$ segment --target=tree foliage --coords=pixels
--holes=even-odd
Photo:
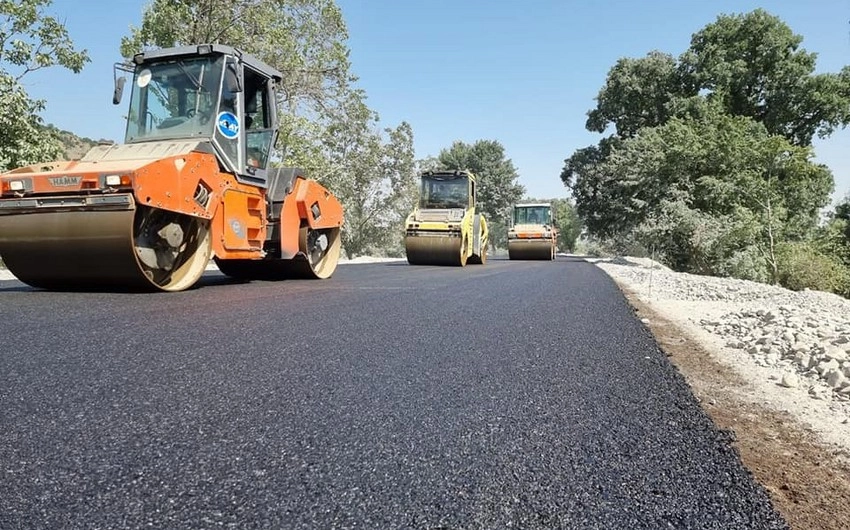
[[[54,17],[45,14],[44,9],[52,4],[52,0],[0,0],[0,63],[7,74],[19,81],[27,74],[33,71],[57,65],[78,73],[89,60],[87,50],[76,50],[65,26]]]
[[[560,250],[572,252],[575,251],[577,241],[582,232],[582,224],[577,212],[573,204],[569,199],[558,198],[548,201],[552,203],[555,222],[558,232],[558,238],[557,245]]]
[[[815,56],[801,48],[802,39],[779,19],[760,9],[741,15],[722,15],[693,36],[690,47],[678,58],[655,51],[640,59],[620,59],[611,69],[586,122],[588,130],[609,134],[596,145],[577,150],[565,162],[561,177],[575,197],[577,211],[592,236],[634,241],[663,255],[678,270],[745,277],[767,281],[779,279],[782,244],[808,240],[816,231],[819,210],[827,204],[834,185],[830,170],[814,162],[811,141],[815,135],[824,136],[850,121],[850,68],[835,74],[814,74]]]
[[[383,132],[376,130],[377,123],[375,115],[360,102],[352,101],[359,107],[360,119],[354,128],[351,123],[341,123],[328,127],[325,145],[332,169],[332,182],[328,183],[345,206],[345,224],[343,232],[343,247],[347,256],[351,258],[361,255],[400,254],[402,233],[399,228],[405,216],[411,209],[417,181],[413,150],[413,131],[409,124],[403,123],[395,128],[387,128]]]
[[[254,56],[279,70],[284,76],[279,86],[282,156],[289,162],[314,170],[327,170],[327,160],[322,157],[321,142],[325,135],[324,128],[332,123],[350,119],[356,122],[360,116],[346,116],[356,105],[350,104],[352,98],[364,99],[364,94],[351,85],[357,79],[351,74],[346,41],[348,34],[341,12],[333,0],[153,0],[144,11],[141,26],[131,28],[130,34],[121,40],[121,54],[127,57],[146,49],[205,43],[220,43],[235,47]]]
[[[665,123],[672,115],[671,102],[684,95],[684,88],[675,57],[653,50],[645,57],[636,59],[632,58],[620,58],[608,73],[605,84],[597,96],[597,107],[589,112],[586,127],[590,131],[604,133],[610,123],[615,126],[617,136],[624,138],[633,137],[641,128],[655,126]]]
[[[815,74],[815,55],[801,48],[802,37],[796,34],[780,19],[760,9],[745,14],[722,15],[692,36],[690,47],[677,59],[655,50],[640,58],[622,58],[609,70],[604,86],[598,91],[596,108],[588,112],[587,130],[603,133],[612,124],[618,138],[630,138],[641,128],[661,125],[676,115],[681,117],[691,109],[689,102],[698,96],[718,102],[726,113],[736,116],[746,116],[764,125],[769,133],[783,136],[795,145],[810,146],[814,135],[826,136],[850,120],[850,68],[846,67],[839,73]]]
[[[571,191],[576,203],[576,209],[591,234],[602,237],[610,237],[617,233],[621,226],[618,219],[619,204],[616,196],[610,193],[609,183],[613,177],[605,174],[603,164],[622,141],[616,137],[602,138],[598,145],[580,149],[567,159],[561,174],[561,179]]]
[[[809,234],[816,224],[819,210],[826,205],[833,183],[831,173],[823,166],[812,163],[812,148],[795,146],[781,137],[769,134],[764,126],[748,118],[731,116],[716,108],[701,118],[673,118],[662,126],[642,129],[635,137],[625,140],[597,169],[606,179],[595,190],[596,197],[578,196],[580,214],[588,203],[605,203],[606,218],[588,217],[588,228],[602,235],[636,232],[641,240],[667,257],[671,265],[682,270],[725,275],[733,272],[731,265],[737,253],[756,250],[769,262],[775,247],[771,240],[799,240]]]
[[[748,116],[763,124],[769,133],[783,136],[796,145],[809,145],[816,134],[826,136],[838,126],[846,124],[850,117],[848,107],[850,100],[850,73],[846,68],[839,73],[814,74],[817,56],[801,48],[803,38],[795,33],[780,19],[759,8],[746,14],[722,16],[692,36],[690,49],[682,55],[680,67],[685,78],[692,79],[697,88],[708,91],[722,101],[727,113],[738,116]]]
[[[63,147],[57,136],[44,126],[39,114],[44,108],[43,102],[30,99],[22,87],[10,76],[0,73],[0,120],[4,125],[0,129],[0,172],[18,167],[61,158],[63,154]]]
[[[843,228],[842,232],[846,243],[850,246],[850,193],[836,206],[833,216],[835,221],[842,222],[843,220]]]
[[[59,158],[63,152],[62,146],[57,137],[45,128],[39,114],[44,108],[45,102],[30,98],[21,82],[26,75],[34,71],[54,66],[60,66],[78,73],[89,60],[86,50],[76,50],[65,26],[54,17],[46,14],[45,10],[52,2],[48,0],[0,0],[0,120],[4,124],[0,134],[0,171],[16,167]]]
[[[812,240],[813,247],[820,254],[843,265],[850,277],[850,193],[844,199],[837,204],[829,219],[821,226],[817,230]],[[844,295],[850,298],[850,283],[847,290]]]
[[[512,161],[506,157],[504,147],[496,140],[479,140],[472,144],[456,141],[448,148],[441,150],[437,158],[439,168],[447,170],[470,170],[477,178],[477,208],[485,214],[489,224],[496,223],[492,226],[506,226],[512,205],[524,195],[525,188],[517,182],[519,175]]]
[[[782,243],[778,250],[778,282],[790,289],[797,290],[810,289],[836,293],[850,298],[850,269],[835,257],[821,251],[811,242]]]

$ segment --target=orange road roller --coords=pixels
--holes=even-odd
[[[136,55],[131,64],[116,64],[115,105],[120,103],[126,79],[117,72],[133,73],[124,144],[97,145],[79,160],[37,164],[0,174],[0,255],[13,275],[31,286],[48,289],[103,288],[125,290],[179,291],[195,285],[212,258],[224,274],[241,279],[329,278],[335,270],[340,255],[343,208],[336,197],[297,168],[273,167],[272,153],[278,130],[275,90],[282,73],[252,57],[225,45],[209,44],[147,51]]]
[[[550,203],[514,204],[511,226],[508,231],[508,251],[510,260],[554,260],[556,255],[557,230],[555,224]]]

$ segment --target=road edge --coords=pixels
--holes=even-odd
[[[778,412],[743,397],[751,390],[745,380],[720,361],[676,324],[662,316],[624,285],[616,282],[639,319],[643,320],[659,347],[683,376],[703,409],[719,429],[733,433],[733,445],[745,467],[769,494],[774,507],[793,529],[822,530],[845,530],[850,519],[850,465],[836,449],[820,441],[813,431],[798,423],[790,414]]]

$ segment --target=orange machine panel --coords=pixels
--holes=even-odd
[[[224,175],[220,174],[214,154],[193,152],[166,158],[146,165],[136,170],[133,175],[135,193],[138,203],[205,218],[211,218],[214,212],[214,200],[196,200],[199,194],[212,198],[222,192]]]
[[[342,207],[337,198],[321,185],[314,181],[299,180],[295,190],[297,204],[300,217],[306,220],[306,224],[311,228],[329,228],[341,226],[343,221],[343,212]]]
[[[265,205],[263,195],[235,189],[229,189],[224,192],[221,210],[217,216],[221,230],[220,239],[223,248],[228,251],[237,250],[261,252],[265,235]]]
[[[281,257],[289,260],[299,252],[299,232],[302,225],[312,228],[329,228],[342,226],[343,220],[343,212],[342,207],[338,199],[319,183],[299,177],[295,180],[293,192],[286,197],[281,213]]]

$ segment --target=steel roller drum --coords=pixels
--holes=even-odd
[[[462,237],[458,236],[454,237],[445,235],[407,235],[405,239],[405,246],[408,263],[415,265],[443,265],[464,266],[466,262],[466,255],[462,253]]]
[[[330,277],[336,269],[341,251],[341,232],[339,228],[320,229],[314,230],[303,227],[299,233],[299,246],[300,254],[290,260],[277,259],[261,260],[220,260],[216,258],[216,264],[223,273],[233,278],[248,280],[265,280],[270,281],[288,279],[324,279]]]
[[[553,246],[551,241],[542,240],[509,240],[508,245],[509,259],[514,260],[553,260]]]
[[[132,200],[111,209],[74,209],[62,211],[45,210],[4,215],[0,215],[0,254],[9,270],[21,281],[37,288],[70,290],[88,288],[177,291],[192,286],[203,273],[210,258],[211,247],[207,221],[181,216],[187,234],[181,233],[181,245],[174,249],[167,269],[147,267],[138,256],[146,252],[158,257],[148,236],[143,243],[135,237],[150,216],[136,209]],[[148,208],[147,212],[158,211]]]

